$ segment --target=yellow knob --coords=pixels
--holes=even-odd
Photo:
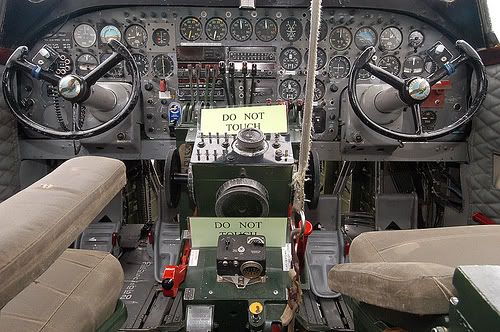
[[[263,305],[259,302],[254,302],[250,304],[249,309],[250,313],[254,315],[258,315],[262,313],[263,309]]]

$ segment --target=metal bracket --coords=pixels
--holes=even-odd
[[[263,276],[256,278],[249,279],[242,276],[217,276],[217,282],[226,282],[231,283],[235,285],[237,289],[243,289],[247,286],[259,283],[265,283],[267,279],[267,276]]]

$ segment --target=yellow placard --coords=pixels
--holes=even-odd
[[[190,217],[190,226],[192,246],[195,248],[200,247],[217,247],[219,235],[262,235],[266,237],[266,246],[271,247],[284,247],[286,240],[287,224],[288,218],[269,217],[265,218],[231,218],[209,217]]]
[[[247,128],[255,128],[259,129],[264,133],[286,133],[288,130],[287,122],[286,105],[272,105],[268,106],[243,107],[233,108],[202,109],[201,113],[201,120],[200,131],[204,133],[236,134],[241,130]]]

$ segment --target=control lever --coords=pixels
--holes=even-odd
[[[252,64],[251,74],[251,78],[250,97],[250,101],[249,103],[251,106],[254,102],[254,97],[256,90],[256,84],[255,80],[257,73],[257,64],[253,63],[255,64]]]
[[[205,107],[208,103],[209,84],[210,83],[211,75],[211,68],[207,66],[205,66],[205,86],[204,101]]]
[[[188,64],[187,68],[188,68],[189,85],[191,97],[191,105],[194,105],[194,97],[193,80],[193,69],[191,64]]]
[[[248,70],[247,63],[245,60],[242,64],[243,85],[243,104],[246,105],[247,87],[247,78]]]
[[[224,93],[225,93],[226,99],[228,105],[231,105],[229,93],[229,89],[227,83],[228,85],[226,74],[226,69],[225,64],[222,60],[220,63],[219,61],[219,70],[220,74],[222,77]]]
[[[200,82],[201,66],[200,64],[196,64],[196,100],[197,102],[200,101],[200,88],[199,90]]]
[[[215,104],[214,101],[215,88],[216,84],[217,78],[216,68],[214,67],[211,68],[212,76],[212,86],[210,100],[210,104],[213,105]]]
[[[234,74],[235,76],[235,67],[233,62],[232,62],[230,63],[229,64],[229,68],[230,82],[230,86],[232,98],[232,104],[235,105],[236,105],[235,83]]]

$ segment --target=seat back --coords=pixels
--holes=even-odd
[[[65,162],[50,174],[0,204],[0,309],[45,271],[95,218],[126,184],[126,167],[121,161],[102,157],[78,157]]]

